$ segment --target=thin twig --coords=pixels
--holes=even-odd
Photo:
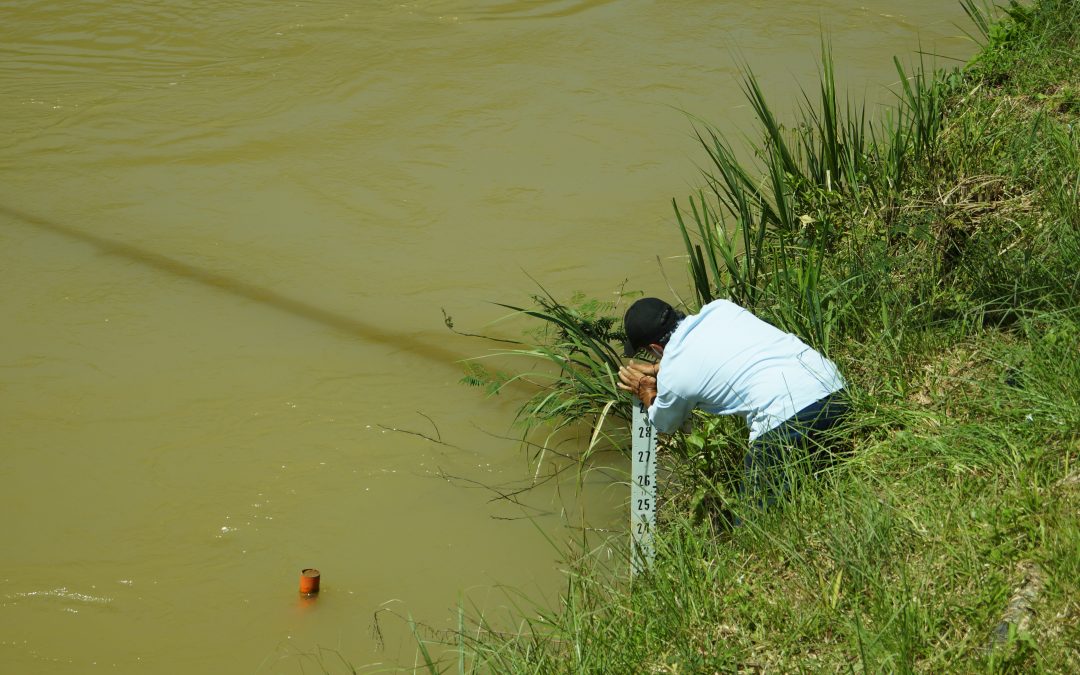
[[[429,421],[434,429],[437,437],[438,441],[441,442],[441,434],[437,426],[431,417],[418,410],[417,413]]]
[[[488,501],[492,502],[503,499],[523,508],[531,509],[545,515],[551,514],[551,511],[544,511],[536,507],[522,503],[515,497],[523,491],[511,492],[505,492],[493,486],[477,480],[449,474],[439,468],[439,476],[449,481],[457,481],[470,484],[485,489],[499,496]]]
[[[459,450],[463,450],[463,448],[419,432],[382,425],[381,423],[376,426],[384,430],[399,433],[415,436],[434,443]]]
[[[460,331],[455,328],[452,317],[448,315],[444,308],[440,308],[444,318],[444,323],[450,331],[460,336],[477,338],[489,341],[510,344],[519,345],[526,344],[521,341],[497,338],[481,334],[476,334]]]

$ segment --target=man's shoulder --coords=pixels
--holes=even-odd
[[[733,320],[742,315],[752,316],[741,306],[727,299],[718,299],[704,305],[701,309],[695,316],[700,322],[714,322],[718,320],[729,321]]]
[[[682,337],[688,340],[693,340],[696,333],[699,337],[702,333],[708,333],[728,327],[734,322],[739,321],[742,316],[752,317],[744,308],[729,300],[719,299],[704,305],[699,312],[685,319],[686,325],[681,336],[677,333],[674,337]]]

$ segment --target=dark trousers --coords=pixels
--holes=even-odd
[[[809,467],[810,463],[827,457],[831,429],[838,424],[850,410],[844,390],[840,390],[804,408],[777,427],[760,436],[752,442],[744,458],[744,471],[740,493],[761,505],[772,505],[777,498],[791,490],[791,481],[799,467]]]

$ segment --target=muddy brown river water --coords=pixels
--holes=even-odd
[[[668,203],[700,183],[689,113],[735,133],[748,119],[737,76],[740,59],[752,64],[781,112],[815,79],[821,31],[829,33],[843,85],[872,101],[888,101],[895,54],[906,60],[918,49],[962,58],[970,53],[959,3],[935,1],[711,2],[700,0],[539,0],[382,2],[219,0],[187,2],[0,2],[0,504],[5,522],[0,559],[0,671],[7,673],[289,673],[343,670],[337,655],[359,669],[412,665],[416,654],[405,616],[436,630],[454,627],[458,602],[511,626],[518,596],[554,603],[562,584],[557,543],[576,537],[580,524],[616,531],[625,523],[626,490],[611,471],[546,483],[512,505],[480,485],[523,485],[537,469],[512,439],[513,392],[493,400],[459,384],[461,359],[489,349],[443,327],[444,308],[463,330],[516,333],[491,301],[525,303],[537,280],[562,298],[577,290],[607,300],[621,287],[659,294],[685,279]],[[316,602],[302,603],[295,590],[301,567],[322,569],[324,590]]]

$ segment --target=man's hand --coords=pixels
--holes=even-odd
[[[627,368],[637,371],[643,375],[652,377],[654,378],[658,376],[659,370],[659,364],[641,363],[635,363],[632,359],[626,367]]]
[[[659,366],[655,364],[641,364],[631,361],[628,365],[620,367],[618,388],[634,393],[646,407],[651,405],[657,394],[657,387],[656,378],[659,372]]]

